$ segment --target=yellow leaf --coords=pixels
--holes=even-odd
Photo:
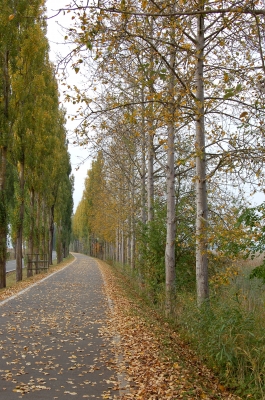
[[[12,21],[15,17],[14,13],[13,15],[12,13],[9,17],[9,21]]]
[[[248,112],[244,111],[246,112],[242,112],[240,116],[240,118],[243,118],[248,115]]]

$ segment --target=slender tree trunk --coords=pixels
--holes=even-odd
[[[141,220],[144,225],[145,225],[147,220],[146,213],[146,143],[145,122],[145,117],[144,96],[144,92],[142,87],[141,95],[142,107],[141,114],[142,112],[141,125]]]
[[[1,131],[0,156],[0,288],[6,287],[6,270],[7,248],[7,234],[8,230],[7,215],[6,188],[6,181],[7,159],[7,149],[8,137],[5,138],[6,133]],[[2,60],[3,70],[3,89],[4,111],[5,124],[4,128],[8,129],[7,125],[9,117],[10,84],[9,73],[9,51],[4,51]],[[1,128],[3,129],[3,125]]]
[[[7,147],[1,147],[0,150],[0,288],[6,287],[6,270],[7,248],[7,212],[6,193],[6,189],[5,185],[6,177],[7,153]]]
[[[48,264],[49,262],[50,242],[50,208],[46,205],[46,201],[45,203],[45,212],[44,210],[45,216],[45,252],[47,259]]]
[[[115,261],[115,245],[113,242],[111,246],[112,260],[114,264]]]
[[[103,260],[105,261],[108,254],[108,245],[104,240],[103,255]]]
[[[147,194],[148,206],[148,222],[153,221],[154,217],[154,151],[153,146],[155,129],[154,124],[154,114],[153,103],[151,102],[149,113],[149,127],[147,145],[148,143],[148,175],[147,190],[148,196]],[[149,88],[151,96],[155,93],[154,88],[153,76],[154,66],[154,55],[153,50],[151,50],[150,63],[150,83]],[[153,20],[151,16],[150,36],[153,41]]]
[[[35,223],[36,228],[36,232],[34,246],[34,252],[35,254],[39,254],[40,242],[40,208],[41,210],[40,201],[40,196],[37,192],[37,202],[36,219],[36,225]]]
[[[130,265],[131,261],[131,217],[129,217],[128,232],[127,242],[126,249],[126,264]]]
[[[116,262],[119,262],[119,227],[117,227],[116,232],[116,256],[115,258]]]
[[[54,231],[54,210],[55,206],[53,205],[52,204],[50,211],[50,218],[49,235],[49,265],[52,265],[53,263],[52,255],[53,249]]]
[[[31,188],[30,193],[30,230],[28,244],[28,261],[32,261],[33,257],[34,249],[34,226],[35,206],[35,192],[33,188]],[[29,277],[33,275],[33,274],[32,270],[27,270],[27,277]],[[33,264],[29,263],[30,266],[33,266],[31,265]]]
[[[134,217],[132,221],[131,232],[131,242],[130,240],[131,245],[130,252],[131,252],[130,259],[130,266],[132,270],[135,269],[135,224]]]
[[[46,252],[46,225],[45,208],[45,202],[43,198],[41,205],[41,255],[44,256]],[[43,257],[42,258],[43,260]]]
[[[24,169],[25,169],[24,160],[22,160],[22,161],[18,163],[19,179],[19,191],[20,189],[19,198],[19,219],[17,231],[17,241],[16,264],[16,280],[17,282],[22,280],[22,270],[23,248],[23,232],[24,210],[25,206],[24,201],[24,188],[25,184]]]
[[[176,231],[176,220],[175,197],[175,125],[174,127],[175,119],[175,96],[174,92],[175,88],[175,82],[173,70],[175,63],[175,49],[172,47],[170,58],[170,65],[172,69],[170,72],[169,88],[170,104],[170,119],[168,122],[167,154],[167,233],[166,238],[165,261],[166,289],[166,303],[165,308],[167,316],[173,311],[173,302],[175,295],[176,276],[175,253]]]
[[[196,271],[197,293],[197,300],[199,306],[209,298],[208,273],[207,240],[207,229],[208,211],[207,198],[206,175],[205,137],[204,116],[204,77],[203,73],[204,65],[204,18],[201,14],[197,19],[197,56],[198,54],[196,75],[197,87],[197,91],[196,96],[197,100],[196,125],[196,201],[197,208],[196,225]]]
[[[132,270],[135,268],[135,175],[133,167],[132,170],[132,178],[131,199],[131,213],[130,218],[131,222],[130,227],[130,238],[131,236],[130,245],[130,266]],[[145,210],[142,210],[142,218],[144,218],[145,219],[141,221],[146,224]],[[145,204],[144,207],[145,209]]]
[[[57,252],[57,262],[58,264],[63,261],[63,257],[62,240],[62,229],[60,224],[58,224],[57,229],[57,244],[56,248]]]
[[[124,265],[124,231],[122,227],[121,232],[121,253],[120,260],[123,267]]]
[[[149,132],[148,137],[148,177],[147,188],[148,208],[148,222],[149,222],[153,221],[154,217],[154,166],[153,145],[153,139],[154,131],[152,128]],[[149,118],[153,118],[152,114]]]

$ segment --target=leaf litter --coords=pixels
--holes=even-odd
[[[119,335],[120,341],[114,344],[117,353],[121,355],[122,361],[119,366],[120,371],[127,376],[127,392],[121,396],[122,399],[155,400],[171,400],[184,399],[188,400],[203,399],[215,400],[213,399],[240,400],[238,396],[225,389],[214,375],[206,366],[202,364],[196,356],[182,340],[176,332],[172,330],[166,322],[161,321],[155,311],[149,310],[148,317],[143,311],[126,293],[120,277],[104,262],[98,261],[99,266],[104,277],[106,295],[111,301],[111,314],[107,331],[112,332],[112,336]]]

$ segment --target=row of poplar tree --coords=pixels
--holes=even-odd
[[[16,254],[16,277],[18,281],[22,279],[22,259],[25,254],[49,254],[49,264],[52,264],[52,257],[54,229],[56,223],[57,243],[57,255],[59,262],[68,252],[71,227],[73,181],[66,137],[65,122],[65,113],[59,102],[59,97],[54,67],[49,59],[49,47],[46,35],[46,30],[44,0],[0,0],[0,72],[1,76],[0,93],[0,287],[6,287],[7,238],[12,241]]]
[[[84,77],[84,87],[74,87],[65,94],[69,100],[79,104],[80,123],[77,129],[77,142],[84,146],[89,145],[97,155],[88,174],[83,198],[74,217],[74,231],[77,239],[93,251],[97,251],[138,269],[142,281],[149,282],[151,287],[166,287],[166,309],[170,310],[172,299],[185,274],[196,275],[197,297],[199,305],[209,298],[209,284],[208,263],[214,252],[220,254],[223,250],[243,241],[245,236],[243,226],[240,234],[237,219],[243,197],[244,185],[254,191],[264,185],[264,100],[265,86],[264,9],[263,2],[258,0],[220,1],[199,0],[175,1],[104,1],[85,3],[76,1],[67,8],[72,14],[73,23],[64,39],[76,47],[64,62],[70,62],[76,73]]]

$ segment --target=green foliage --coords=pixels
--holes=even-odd
[[[265,396],[264,388],[265,380],[265,346],[264,331],[265,327],[264,310],[264,286],[260,287],[255,281],[250,281],[242,275],[234,279],[232,283],[218,292],[216,297],[211,300],[211,306],[198,308],[194,299],[184,293],[178,297],[178,303],[176,307],[178,328],[208,365],[221,377],[222,382],[242,395],[252,394],[252,398],[259,400]]]
[[[262,283],[265,284],[265,261],[263,261],[263,263],[259,266],[255,267],[252,271],[249,276],[250,279],[258,278],[258,279],[262,280]]]
[[[175,313],[168,322],[181,337],[196,353],[207,366],[211,368],[220,379],[221,383],[232,390],[236,391],[243,398],[250,398],[260,400],[265,398],[265,340],[264,336],[265,324],[265,314],[264,310],[265,298],[265,285],[261,285],[258,279],[249,280],[247,271],[230,280],[230,285],[220,287],[212,299],[210,304],[198,308],[194,294],[185,290],[178,293],[174,307]],[[135,284],[135,288],[145,302],[152,306],[160,307],[159,303],[154,301],[145,285],[141,285],[140,292],[134,270],[119,268],[119,271],[126,275],[130,285]],[[159,314],[159,320],[163,319],[163,315]]]
[[[157,297],[164,285],[165,277],[165,256],[166,234],[166,229],[165,218],[166,212],[165,205],[157,201],[154,203],[155,219],[147,224],[146,225],[140,224],[138,229],[139,235],[138,239],[139,249],[141,256],[140,262],[138,266],[140,275],[142,280],[149,289],[150,287],[151,295],[156,303],[157,301]]]
[[[251,257],[252,259],[259,253],[264,253],[265,249],[265,202],[260,205],[255,207],[247,208],[243,209],[239,217],[238,216],[237,226],[241,224],[244,228],[246,233],[246,237],[242,241],[240,245],[240,250],[245,251],[245,258]]]
[[[159,300],[163,304],[165,273],[165,257],[166,235],[166,204],[156,199],[154,206],[155,216],[154,220],[145,225],[139,223],[137,240],[141,257],[137,265],[141,279],[144,283],[146,290],[150,289],[150,294],[156,304]],[[194,231],[194,218],[192,214],[192,209],[187,208],[187,199],[183,198],[178,203],[176,211],[177,224],[175,257],[176,261],[176,284],[179,290],[195,290],[195,247],[193,231]]]
[[[0,0],[1,9],[0,22],[0,67],[1,72],[0,97],[0,144],[7,154],[7,171],[0,171],[3,175],[1,181],[6,183],[0,196],[6,196],[6,201],[0,201],[3,213],[9,219],[4,222],[0,220],[1,246],[6,246],[6,228],[7,222],[11,227],[11,235],[14,242],[23,230],[23,241],[28,244],[32,251],[47,252],[49,239],[49,225],[52,219],[51,212],[56,204],[63,214],[60,221],[62,228],[62,239],[66,250],[71,228],[72,198],[72,182],[70,178],[71,168],[66,143],[65,118],[64,111],[60,109],[57,83],[55,77],[54,68],[49,59],[49,49],[43,17],[44,9],[42,0],[35,0],[30,2],[23,0],[17,2],[15,9],[11,2],[6,0]],[[59,188],[65,191],[65,196],[58,196]]]

